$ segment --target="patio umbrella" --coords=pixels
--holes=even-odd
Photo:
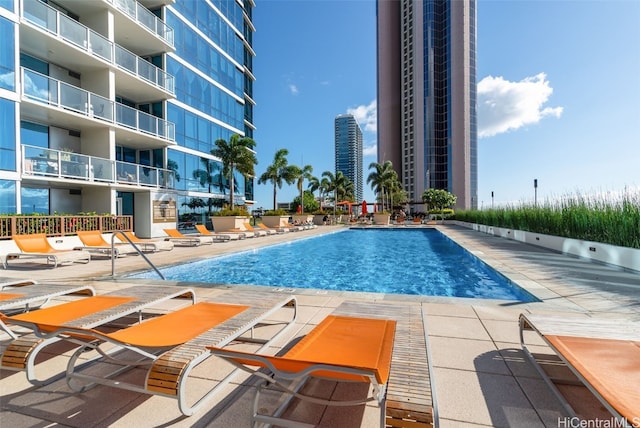
[[[361,213],[362,215],[366,215],[368,213],[367,208],[367,204],[366,200],[363,200],[362,203]]]
[[[300,214],[302,211],[301,205],[298,205],[297,209],[297,213]]]
[[[339,202],[335,205],[344,205],[348,206],[348,211],[350,215],[352,211],[351,208],[353,204],[352,202],[346,200],[344,201]]]
[[[375,214],[377,211],[377,203],[375,203],[373,207],[374,208],[373,211]]]

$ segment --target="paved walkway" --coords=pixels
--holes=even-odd
[[[339,292],[300,289],[290,290],[299,298],[300,310],[298,322],[287,338],[277,341],[274,353],[291,339],[304,334],[345,300],[416,302],[422,306],[430,348],[440,427],[558,427],[558,418],[563,417],[561,407],[531,366],[524,360],[519,344],[517,321],[520,312],[551,313],[569,313],[575,316],[601,316],[640,320],[640,274],[629,272],[555,253],[539,248],[450,225],[437,228],[538,298],[540,302],[528,303],[473,299],[426,297]],[[174,400],[104,387],[97,387],[80,394],[72,393],[62,380],[38,389],[27,383],[23,373],[2,371],[0,379],[0,426],[22,427],[43,426],[102,427],[153,426],[244,427],[249,425],[252,386],[241,377],[203,410],[188,418],[180,415]],[[90,264],[36,269],[18,264],[0,272],[2,276],[68,283],[89,282],[102,292],[120,289],[137,283],[131,280],[111,278],[111,261],[95,259]],[[341,226],[325,226],[314,230],[192,248],[178,247],[169,252],[150,254],[149,259],[159,266],[184,262],[338,230]],[[361,408],[319,412],[310,416],[322,427],[372,427],[378,412],[373,406]],[[211,358],[194,371],[190,390],[197,391],[221,377],[220,363]],[[603,417],[597,402],[584,388],[572,387],[564,391],[574,405],[592,417]],[[116,274],[147,268],[142,258],[135,256],[116,260]],[[196,286],[200,300],[229,290],[225,285],[189,284]],[[59,371],[66,361],[63,357],[50,357],[43,364],[46,370]],[[550,352],[540,343],[533,351]],[[235,287],[232,292],[241,291],[243,287]]]

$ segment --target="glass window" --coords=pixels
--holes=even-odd
[[[45,148],[49,148],[49,129],[47,126],[30,122],[22,121],[21,124],[21,144],[40,147]]]
[[[11,90],[15,90],[15,25],[9,20],[0,17],[0,36],[3,40],[2,45],[3,46],[0,50],[0,88]]]
[[[0,123],[5,124],[0,129],[0,169],[4,170],[15,171],[16,169],[16,136],[14,122],[15,124],[15,103],[9,100],[0,98]]]
[[[0,0],[0,7],[4,8],[10,11],[14,11],[14,0]]]
[[[0,214],[12,214],[17,212],[16,195],[16,182],[8,180],[0,180]]]
[[[49,214],[49,189],[45,188],[40,188],[22,187],[21,192],[21,197],[22,201],[21,206],[21,212],[24,214],[38,213],[39,214]]]
[[[49,75],[49,67],[47,63],[39,59],[38,59],[26,54],[22,53],[20,55],[20,60],[21,66],[26,68],[37,72],[44,75]]]
[[[175,188],[179,190],[186,190],[185,177],[185,154],[174,150],[168,150],[167,157],[168,155],[167,168],[175,172],[176,183]]]

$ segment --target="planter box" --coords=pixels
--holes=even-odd
[[[267,227],[276,228],[284,227],[287,222],[288,224],[289,216],[287,215],[282,216],[276,215],[269,215],[267,216],[262,216],[262,223],[264,223]]]
[[[324,225],[325,223],[325,216],[326,218],[326,224],[330,224],[331,216],[328,214],[317,214],[313,216],[313,224],[318,225]]]
[[[249,222],[249,217],[241,216],[210,216],[211,221],[215,232],[225,232],[234,229],[246,230],[243,223]]]
[[[616,246],[597,242],[579,240],[544,234],[464,222],[458,221],[454,221],[455,224],[492,235],[542,247],[561,253],[567,254],[593,260],[607,264],[613,265],[636,271],[640,271],[640,250],[632,248]]]
[[[388,225],[390,221],[390,214],[379,213],[375,213],[374,212],[373,217],[374,224],[381,225]]]
[[[298,224],[303,224],[312,223],[314,219],[314,216],[310,214],[294,214],[296,215],[292,215],[292,216],[294,223],[298,221]]]

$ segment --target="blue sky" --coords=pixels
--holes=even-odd
[[[639,188],[640,178],[640,2],[633,0],[567,1],[554,0],[512,1],[478,0],[478,22],[479,206],[490,207],[492,190],[495,204],[521,203],[534,200],[533,180],[538,179],[538,201],[579,193],[583,195]],[[278,149],[287,147],[289,164],[313,166],[315,177],[334,169],[334,119],[337,114],[351,113],[356,115],[364,133],[365,200],[374,200],[373,193],[366,183],[369,163],[376,161],[376,45],[374,0],[257,0],[254,15],[255,82],[254,95],[257,105],[254,111],[258,157],[257,175],[264,172]],[[272,185],[258,185],[255,192],[258,207],[272,208],[273,189]],[[295,185],[285,185],[278,192],[278,202],[290,201],[298,194]]]

